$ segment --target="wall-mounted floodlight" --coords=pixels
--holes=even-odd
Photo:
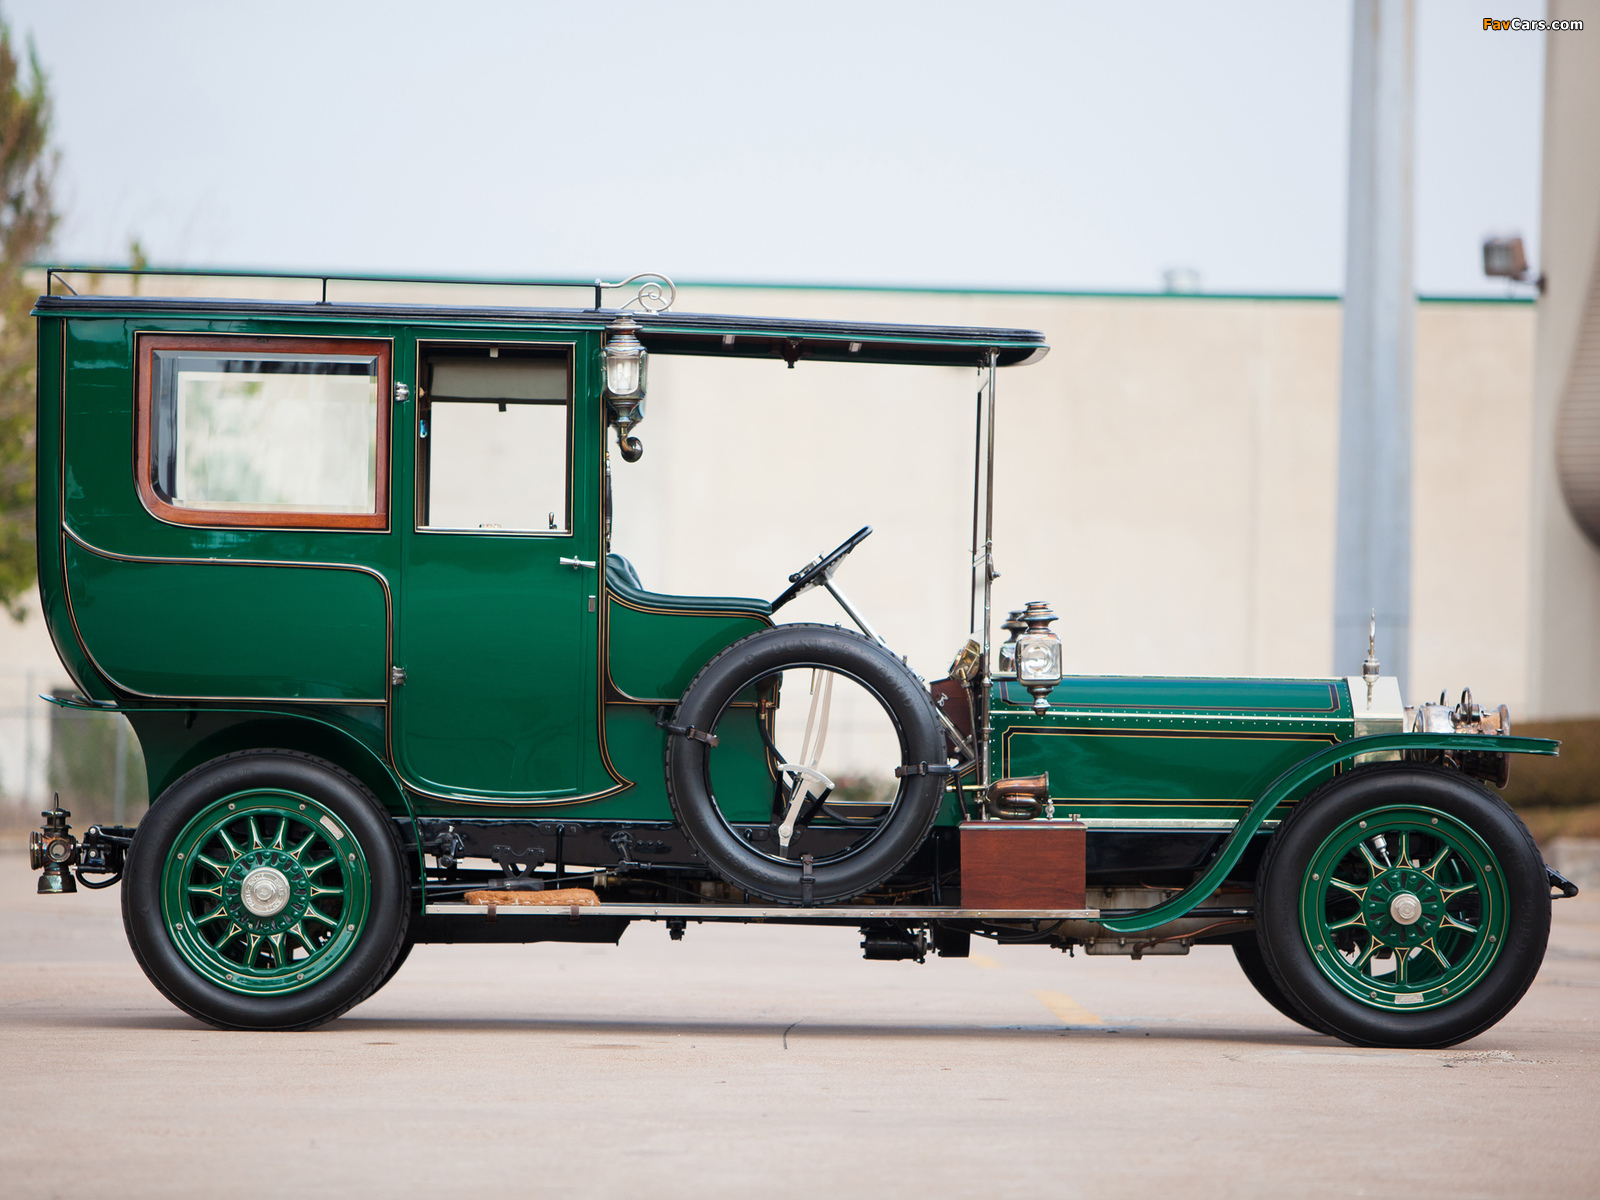
[[[1492,277],[1501,277],[1516,281],[1535,283],[1542,293],[1544,289],[1544,278],[1542,274],[1536,279],[1531,278],[1523,240],[1519,235],[1493,236],[1485,238],[1482,249],[1485,275]]]

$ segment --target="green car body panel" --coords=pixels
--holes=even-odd
[[[1011,681],[994,684],[994,735],[990,748],[996,778],[1050,773],[1054,804],[1089,818],[1235,820],[1284,769],[1353,734],[1353,717],[1347,685],[1343,680],[1316,680],[1133,678],[1068,678],[1052,691],[1046,715],[1032,713],[1032,697]]]

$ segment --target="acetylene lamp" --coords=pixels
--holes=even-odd
[[[637,336],[638,324],[624,314],[607,327],[607,340],[604,350],[605,394],[610,420],[617,428],[619,448],[625,461],[634,462],[642,456],[642,443],[629,433],[644,417],[644,402],[647,378],[647,352]]]
[[[71,833],[67,819],[72,814],[61,808],[57,794],[51,809],[40,814],[45,818],[45,827],[30,834],[30,855],[32,868],[43,872],[37,882],[37,893],[42,894],[68,894],[77,892],[76,883],[70,870],[78,861],[78,843]]]
[[[1007,640],[998,647],[996,670],[1000,673],[1014,673],[1016,669],[1016,640],[1028,627],[1022,619],[1023,610],[1011,610],[1006,621],[1000,627],[1007,632]]]
[[[1018,679],[1034,697],[1033,710],[1038,713],[1045,713],[1049,707],[1048,696],[1062,679],[1062,647],[1058,636],[1047,627],[1057,619],[1046,602],[1030,602],[1021,615],[1027,630],[1016,637],[1014,654]]]

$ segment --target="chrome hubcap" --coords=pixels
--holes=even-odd
[[[1398,924],[1408,926],[1417,922],[1422,917],[1423,907],[1419,898],[1408,892],[1402,892],[1392,898],[1389,907],[1391,919]]]
[[[240,886],[240,899],[246,909],[256,917],[272,917],[282,911],[289,902],[291,890],[287,876],[274,868],[262,866],[248,872]]]

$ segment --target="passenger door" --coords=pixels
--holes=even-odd
[[[405,679],[393,688],[396,763],[409,785],[436,796],[504,801],[573,799],[585,790],[584,770],[597,742],[597,619],[599,520],[596,435],[587,420],[587,370],[573,341],[445,340],[420,337],[415,345],[412,415],[412,515],[400,529],[407,543],[400,588],[396,662]]]

